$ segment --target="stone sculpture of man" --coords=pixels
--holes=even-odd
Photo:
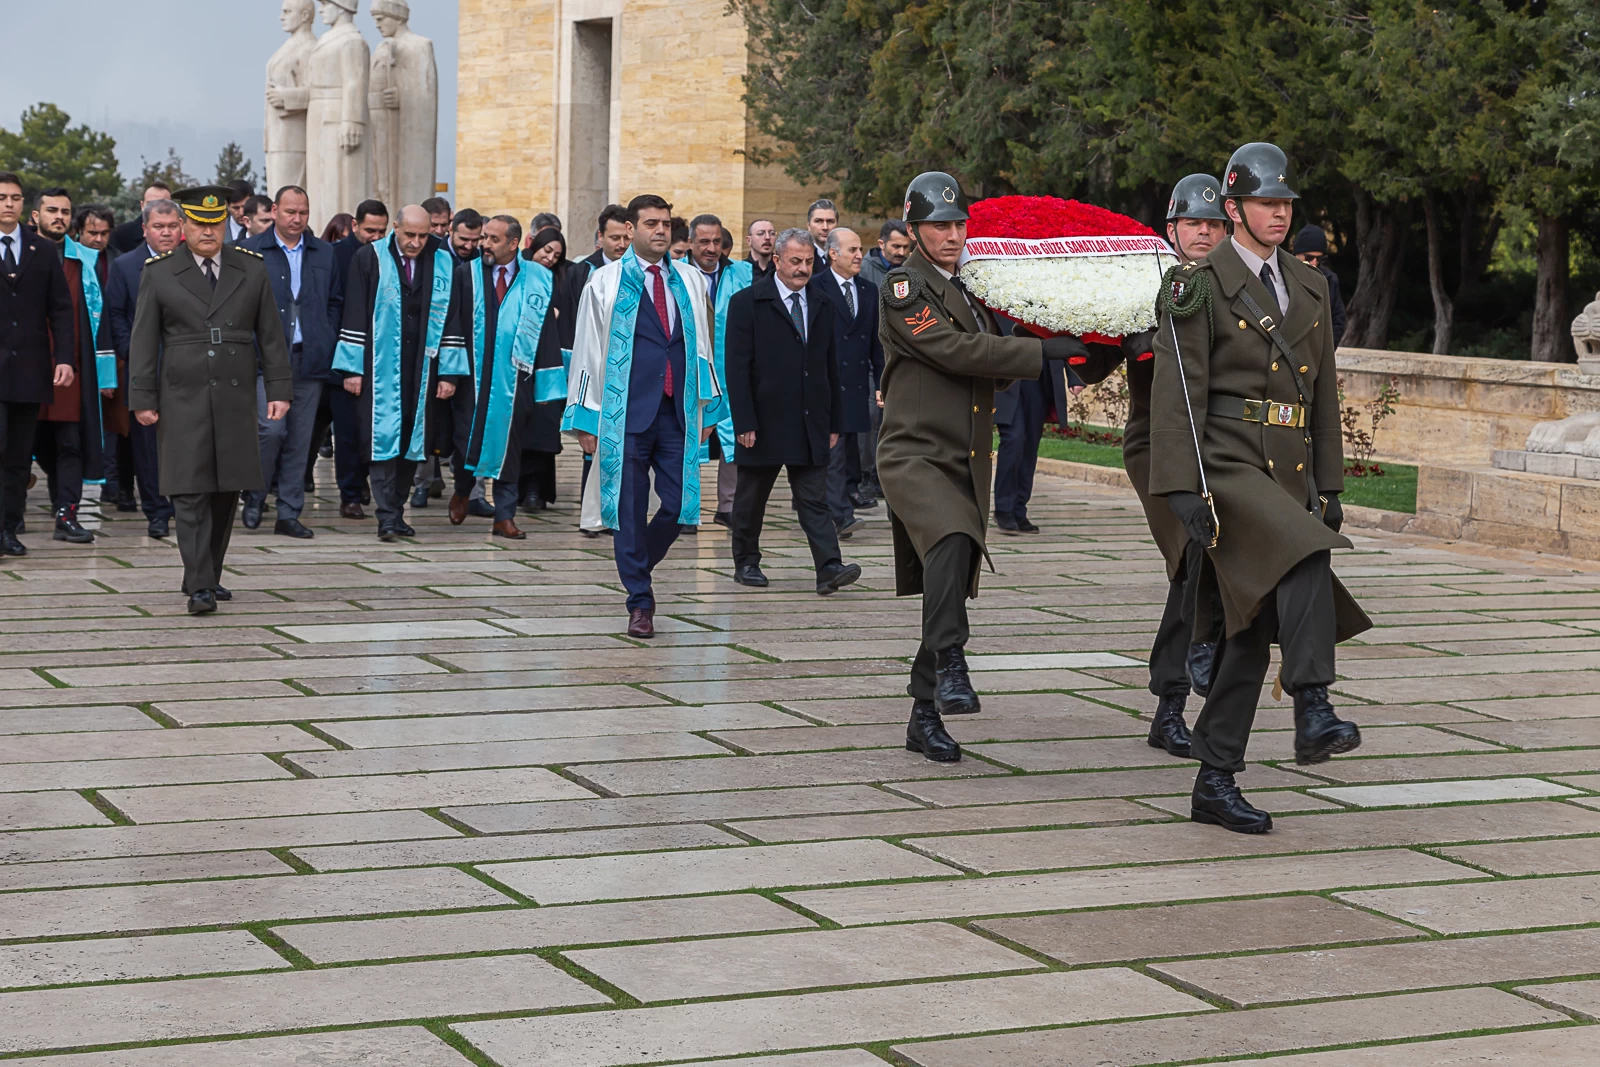
[[[370,53],[367,43],[353,23],[359,0],[319,0],[322,20],[330,28],[317,41],[309,60],[309,101],[307,111],[307,134],[306,187],[309,193],[314,228],[320,229],[335,213],[354,210],[358,203],[372,195],[370,144],[368,133],[368,92]]]
[[[432,40],[413,32],[408,23],[410,12],[407,0],[373,0],[371,12],[383,40],[372,55],[369,100],[372,125],[372,154],[377,198],[389,204],[415,204],[435,195],[436,151],[438,117],[438,77]]]
[[[311,27],[316,13],[313,0],[283,0],[280,21],[289,38],[267,62],[265,145],[267,189],[274,190],[289,185],[305,185],[307,141],[306,113],[309,100],[308,63],[317,41]]]

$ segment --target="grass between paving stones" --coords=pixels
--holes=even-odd
[[[117,825],[134,825],[134,821],[93,788],[74,791]]]

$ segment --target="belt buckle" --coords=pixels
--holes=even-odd
[[[1269,335],[1275,328],[1275,323],[1273,319],[1270,315],[1263,315],[1259,320],[1259,324]]]
[[[215,344],[222,344],[222,332],[220,328],[210,328],[210,343]]]
[[[1299,412],[1296,405],[1290,404],[1268,402],[1265,421],[1270,425],[1285,427],[1294,427],[1298,425],[1299,419]]]
[[[1265,421],[1262,414],[1263,402],[1258,400],[1245,399],[1243,402],[1242,421],[1260,422]]]

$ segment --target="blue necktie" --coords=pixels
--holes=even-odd
[[[806,339],[805,318],[799,293],[792,293],[791,298],[791,317],[797,331],[803,343]]]

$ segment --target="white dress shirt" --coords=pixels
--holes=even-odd
[[[774,280],[776,284],[784,312],[792,317],[791,296],[798,295],[800,299],[801,317],[804,322],[809,322],[809,305],[805,286],[798,290],[790,289],[782,279],[774,275]],[[805,332],[803,327],[801,331],[804,338]]]
[[[1246,248],[1234,238],[1230,237],[1230,241],[1251,274],[1259,277],[1262,264],[1267,264],[1271,267],[1276,297],[1281,314],[1276,318],[1280,319],[1287,313],[1289,302],[1289,293],[1282,270],[1275,252],[1272,261],[1264,260]]]
[[[860,314],[860,305],[859,295],[855,290],[854,278],[847,278],[841,275],[837,271],[830,268],[829,272],[845,297],[848,306],[854,308],[856,315]]]
[[[678,310],[670,289],[671,277],[670,272],[676,269],[671,262],[670,257],[664,257],[656,266],[660,267],[662,283],[665,288],[669,334],[676,328]],[[643,291],[643,298],[654,305],[654,294],[655,276],[650,273],[650,264],[641,263],[641,267],[645,272]]]
[[[503,276],[505,286],[508,290],[515,281],[518,270],[518,260],[514,257],[511,262],[501,265],[494,265],[491,277],[491,283],[497,290]]]
[[[11,242],[9,248],[14,261],[19,264],[23,249],[24,230],[19,223],[9,234],[0,233],[0,239],[10,238]],[[0,258],[3,258],[6,245],[0,243]]]

